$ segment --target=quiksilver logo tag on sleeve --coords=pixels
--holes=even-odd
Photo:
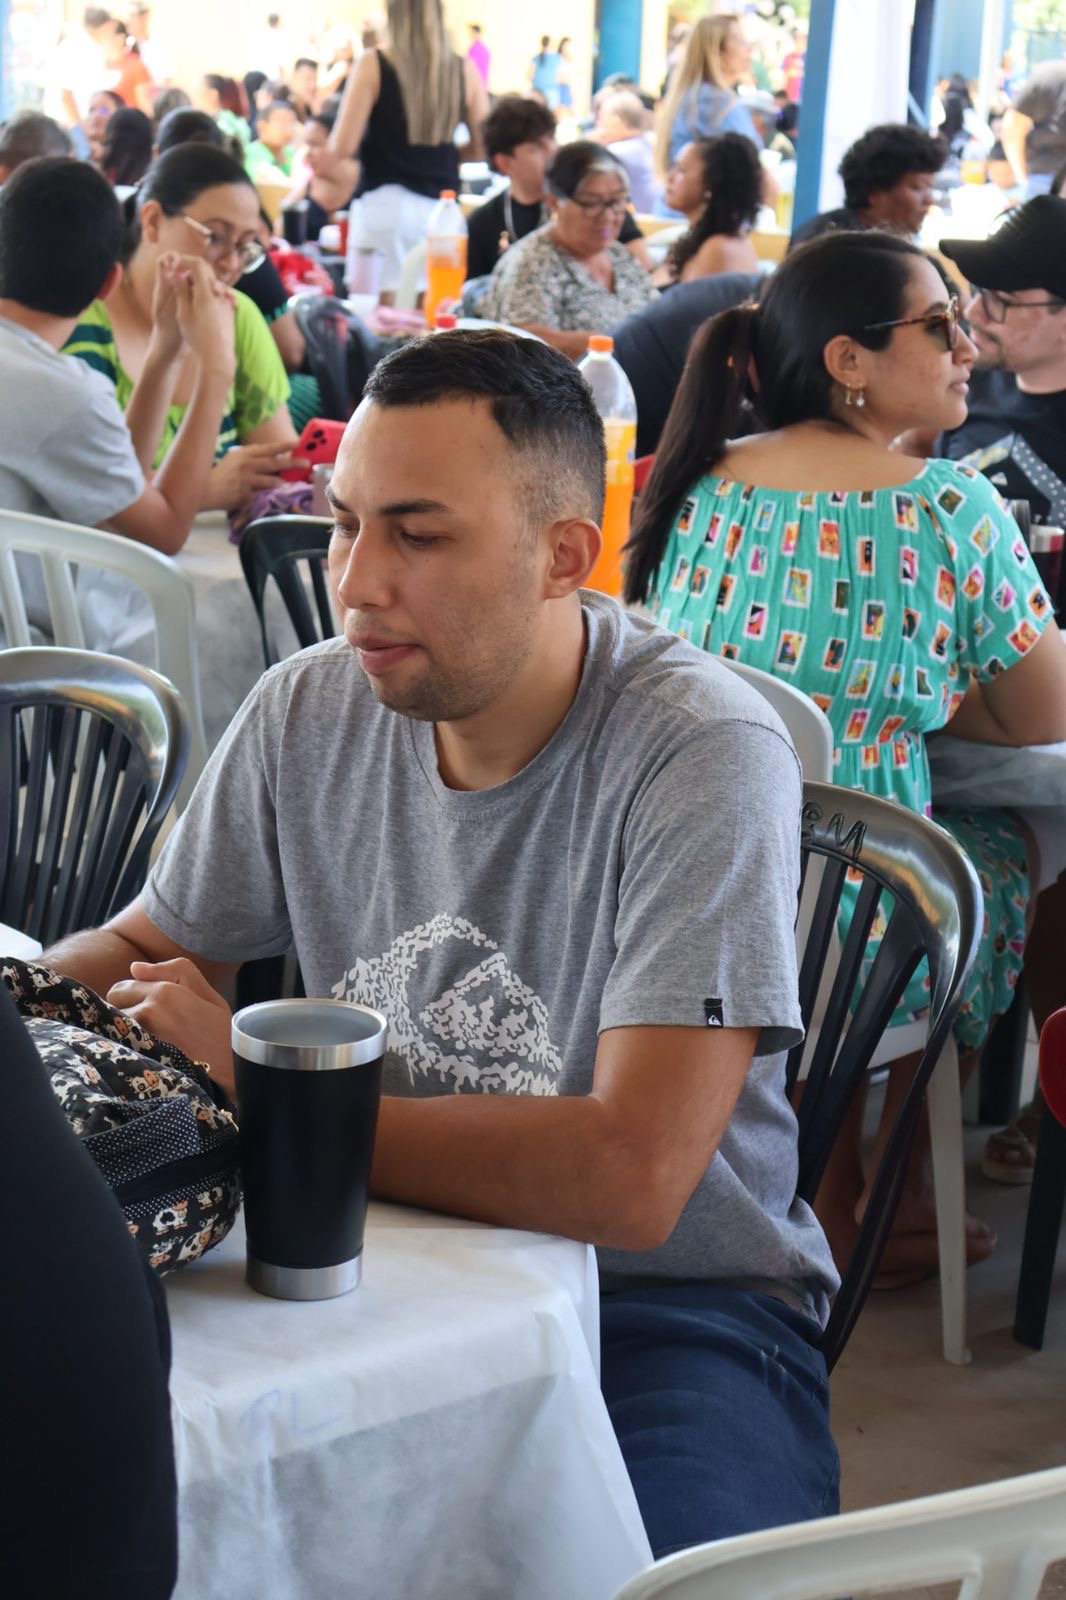
[[[715,997],[705,999],[703,1003],[706,1023],[708,1027],[724,1027],[723,1004],[721,998]]]

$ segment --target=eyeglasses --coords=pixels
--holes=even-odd
[[[601,218],[609,214],[620,217],[626,210],[629,202],[629,196],[625,194],[611,199],[598,199],[580,200],[570,196],[571,203],[583,211],[585,215],[591,218]]]
[[[231,253],[235,254],[244,273],[260,265],[266,253],[260,242],[254,240],[242,245],[236,245],[229,234],[220,233],[188,215],[181,212],[182,219],[204,239],[204,254],[209,261],[218,262]]]
[[[1047,307],[1061,307],[1064,302],[1060,299],[1052,297],[1041,300],[1024,302],[1010,299],[997,291],[980,288],[971,285],[973,294],[980,302],[983,313],[989,322],[998,325],[1004,324],[1008,312],[1013,309],[1025,309]]]
[[[939,339],[945,352],[951,352],[956,346],[960,319],[960,307],[958,297],[952,296],[946,308],[929,312],[917,317],[886,321],[865,325],[862,331],[873,331],[922,324]]]

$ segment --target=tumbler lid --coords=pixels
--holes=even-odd
[[[388,1020],[380,1012],[352,1002],[328,999],[298,998],[258,1003],[244,1008],[232,1016],[231,1043],[234,1052],[246,1061],[284,1069],[304,1071],[329,1071],[375,1062],[384,1055],[388,1032]]]

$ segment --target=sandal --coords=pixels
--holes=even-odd
[[[997,1182],[1016,1185],[1031,1184],[1035,1162],[1040,1115],[1035,1108],[1025,1107],[1009,1126],[989,1136],[981,1161],[981,1170],[985,1177]]]

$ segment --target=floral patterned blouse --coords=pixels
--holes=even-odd
[[[493,271],[482,312],[486,318],[518,325],[541,324],[559,331],[587,330],[610,334],[626,317],[646,306],[656,293],[649,274],[618,240],[608,246],[614,273],[614,290],[608,290],[575,258],[553,243],[546,225],[508,248]]]

